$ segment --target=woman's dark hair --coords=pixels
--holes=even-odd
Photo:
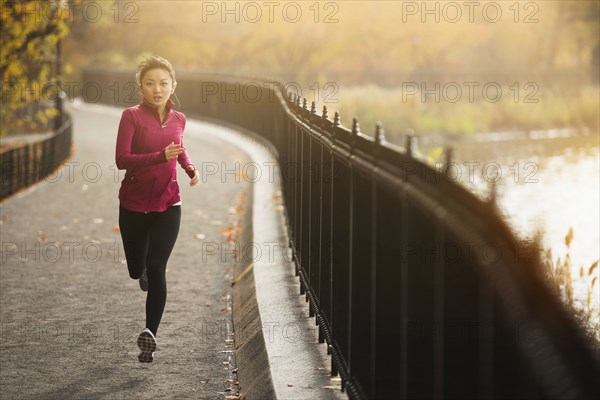
[[[141,85],[142,80],[147,71],[158,68],[166,70],[169,74],[171,78],[173,83],[176,83],[175,72],[170,62],[167,60],[159,56],[152,56],[147,58],[138,65],[136,76],[137,84]]]

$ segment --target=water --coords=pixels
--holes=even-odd
[[[591,264],[600,258],[600,150],[597,135],[575,137],[570,134],[556,135],[547,135],[543,138],[525,140],[516,138],[453,144],[456,162],[463,167],[463,173],[468,172],[467,165],[475,165],[474,172],[466,184],[475,192],[480,194],[489,192],[489,182],[497,180],[498,187],[497,204],[514,233],[523,238],[533,238],[537,230],[543,231],[543,249],[551,249],[554,262],[559,256],[563,261],[568,251],[571,261],[574,295],[574,301],[580,305],[587,305],[589,288],[592,280],[587,274]],[[600,322],[600,282],[596,282],[591,294],[591,306],[595,308],[596,322]],[[565,243],[565,237],[573,228],[574,236],[569,249]],[[434,146],[419,146],[422,153],[435,152]],[[583,266],[585,279],[580,278],[580,270]],[[598,277],[600,268],[596,268],[593,275]]]
[[[516,184],[512,181],[505,182],[499,194],[498,204],[505,213],[509,223],[520,236],[532,237],[539,228],[544,234],[542,243],[545,249],[551,249],[554,261],[559,257],[564,260],[568,252],[571,262],[575,300],[582,305],[587,305],[589,288],[592,279],[587,274],[591,264],[600,258],[600,206],[600,160],[598,147],[592,148],[584,148],[568,147],[561,153],[538,159],[539,171],[536,175],[538,182]],[[597,315],[600,296],[598,281],[591,293],[591,300]],[[566,247],[565,238],[571,227],[574,233],[570,248]],[[580,276],[580,268],[584,269],[584,280]],[[592,276],[599,276],[597,267]]]

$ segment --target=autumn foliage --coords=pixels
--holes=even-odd
[[[59,92],[57,82],[59,78],[55,72],[57,43],[69,33],[69,13],[65,11],[63,1],[17,1],[1,0],[0,5],[1,18],[0,39],[2,52],[0,66],[2,81],[1,134],[35,130],[47,124],[57,113],[53,103]]]

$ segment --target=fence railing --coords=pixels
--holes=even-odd
[[[453,164],[448,153],[445,168],[437,171],[419,160],[414,151],[412,137],[407,137],[407,145],[402,148],[387,143],[379,126],[372,137],[362,133],[355,119],[350,130],[341,126],[339,115],[330,120],[326,108],[317,116],[315,103],[309,110],[305,99],[285,96],[282,83],[205,74],[178,75],[178,96],[182,110],[192,116],[220,120],[252,131],[267,139],[279,158],[290,242],[302,288],[319,328],[319,342],[326,342],[332,358],[332,372],[341,376],[344,388],[352,399],[429,398],[595,398],[598,393],[598,355],[580,329],[543,282],[539,249],[516,238],[499,216],[493,201],[484,202],[450,179],[445,170]],[[134,79],[131,72],[90,70],[84,72],[85,85],[93,83],[101,89],[97,101],[119,105],[134,105],[137,99],[124,100]]]
[[[72,122],[70,116],[64,112],[62,125],[49,137],[43,140],[0,150],[0,200],[43,179],[55,171],[65,160],[71,152],[72,138]]]

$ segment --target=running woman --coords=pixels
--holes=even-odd
[[[174,103],[169,97],[175,92],[177,84],[174,71],[169,61],[157,56],[152,56],[139,64],[136,76],[139,91],[143,97],[140,103],[123,111],[119,126],[116,144],[116,168],[127,170],[119,191],[119,225],[130,277],[139,280],[140,289],[147,292],[145,309],[146,313],[146,325],[136,341],[141,352],[138,358],[140,362],[153,362],[156,348],[157,331],[163,314],[167,296],[166,265],[178,235],[181,216],[181,199],[177,178],[176,167],[178,162],[190,178],[190,187],[199,183],[199,175],[183,144],[183,136],[186,123],[186,115],[173,109]]]

